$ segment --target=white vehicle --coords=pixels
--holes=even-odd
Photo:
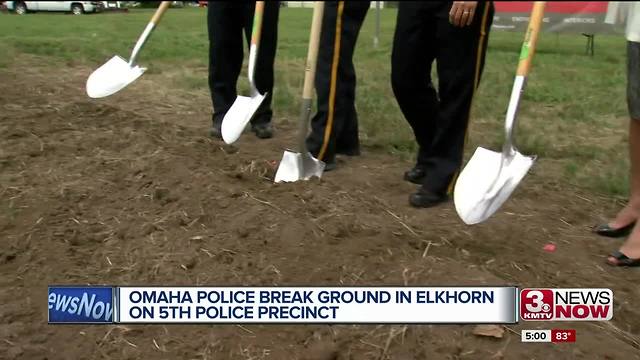
[[[29,12],[43,11],[66,12],[70,12],[76,15],[93,12],[100,12],[104,7],[103,2],[99,1],[7,1],[7,9],[21,15],[23,15]]]

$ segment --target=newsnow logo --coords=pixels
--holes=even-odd
[[[48,300],[49,323],[109,323],[113,322],[113,290],[109,287],[49,287]]]
[[[612,319],[613,315],[613,292],[609,289],[556,289],[548,288],[546,289],[523,289],[520,293],[520,318],[527,321],[608,321]]]

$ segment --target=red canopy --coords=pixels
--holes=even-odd
[[[607,11],[608,1],[547,1],[545,8],[545,13],[559,13],[564,14],[587,13],[600,13],[605,14]],[[496,12],[510,12],[514,13],[523,12],[530,12],[532,8],[533,2],[531,1],[494,1]]]

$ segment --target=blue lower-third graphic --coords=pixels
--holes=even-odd
[[[48,287],[48,319],[49,323],[112,323],[114,311],[114,298],[113,294],[114,290],[112,287],[60,287]]]

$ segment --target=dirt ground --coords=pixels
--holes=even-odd
[[[425,211],[409,208],[406,197],[415,187],[402,181],[402,172],[412,164],[395,157],[365,149],[362,157],[341,159],[339,169],[320,180],[290,184],[273,184],[274,167],[286,146],[294,144],[294,119],[276,118],[277,137],[261,141],[246,133],[233,148],[206,137],[210,107],[207,93],[189,94],[164,87],[162,75],[147,74],[124,92],[97,102],[84,96],[84,82],[91,69],[83,67],[57,67],[36,62],[0,70],[0,359],[539,359],[640,359],[640,311],[632,305],[640,296],[636,269],[614,269],[604,264],[606,254],[620,243],[591,235],[589,227],[613,214],[619,206],[615,201],[544,179],[545,159],[541,159],[504,208],[487,223],[470,227],[460,222],[451,203]],[[46,289],[48,284],[231,285],[413,285],[508,284],[523,287],[605,287],[614,290],[615,307],[613,323],[524,323],[508,327],[502,339],[473,336],[473,326],[80,326],[47,325]],[[521,344],[520,329],[553,328],[577,328],[576,344]],[[557,243],[557,251],[549,254],[542,249],[546,243]]]

